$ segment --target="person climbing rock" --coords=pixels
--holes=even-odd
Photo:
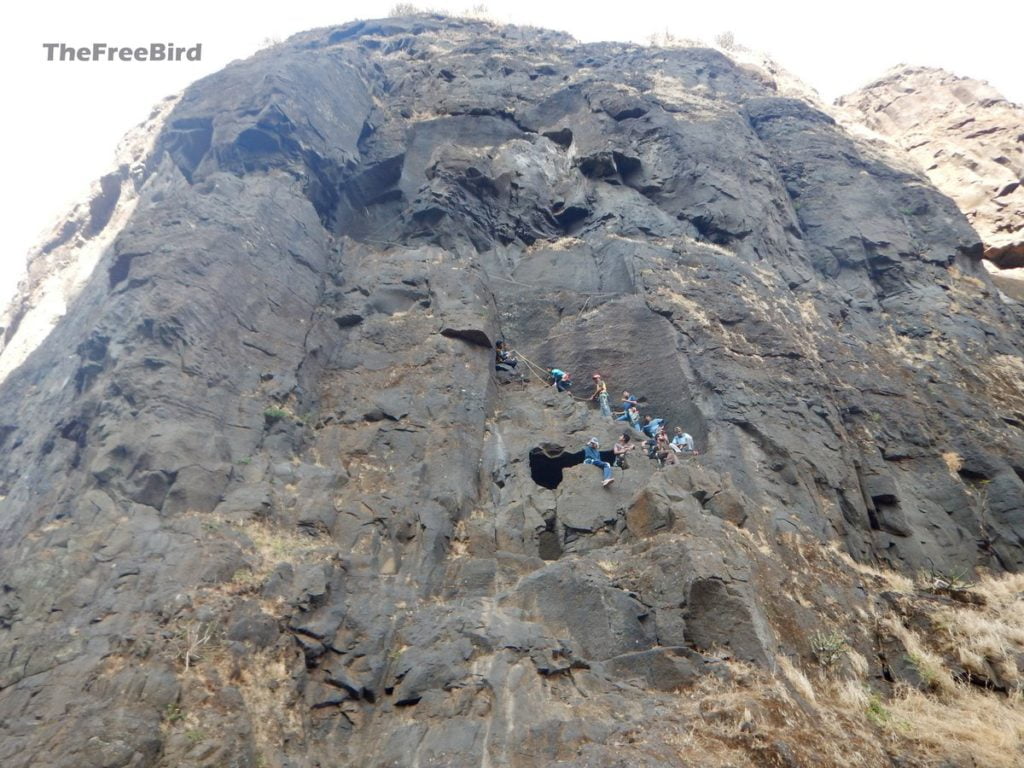
[[[518,360],[507,348],[503,340],[498,340],[495,345],[495,368],[500,371],[513,372],[518,364]]]
[[[601,448],[597,437],[591,437],[584,449],[585,458],[584,463],[599,467],[603,472],[603,478],[602,485],[607,486],[614,481],[611,465],[601,459],[599,448]]]
[[[623,391],[621,403],[622,412],[615,416],[615,420],[620,421],[628,421],[632,423],[633,419],[631,419],[630,414],[631,409],[636,409],[640,406],[638,400],[627,391]],[[636,427],[635,423],[633,426]]]
[[[548,372],[551,379],[551,384],[560,392],[564,392],[569,390],[572,384],[571,377],[569,373],[556,368],[550,368]]]
[[[678,453],[686,452],[697,454],[692,436],[682,430],[682,428],[677,426],[674,431],[674,435],[671,441],[671,445],[674,451]]]
[[[636,405],[631,405],[627,410],[625,415],[631,426],[643,435],[640,420],[641,417]]]
[[[602,414],[606,418],[612,418],[612,414],[609,402],[609,396],[606,383],[600,375],[595,373],[593,377],[595,385],[595,391],[590,400],[597,400]]]
[[[643,416],[643,422],[640,428],[645,435],[652,440],[656,438],[660,427],[665,420],[661,418],[653,418],[649,415]]]
[[[613,446],[614,459],[613,465],[624,470],[628,468],[627,454],[637,447],[631,441],[631,435],[624,431]]]

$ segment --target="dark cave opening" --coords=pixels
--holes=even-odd
[[[567,453],[563,452],[560,446],[538,446],[531,450],[529,458],[531,476],[535,483],[545,488],[556,489],[563,479],[563,469],[582,463],[583,459],[583,452]]]
[[[531,476],[535,483],[545,488],[552,489],[557,488],[564,478],[563,469],[584,463],[584,454],[582,450],[574,452],[564,452],[560,446],[550,445],[539,446],[532,449],[529,456]],[[602,460],[612,463],[614,457],[613,450],[600,451]]]

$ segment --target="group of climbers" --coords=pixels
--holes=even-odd
[[[697,454],[692,436],[679,427],[675,427],[673,436],[669,438],[664,419],[640,414],[641,401],[627,390],[622,393],[621,412],[613,414],[609,401],[608,386],[601,374],[596,373],[592,376],[594,383],[594,391],[589,400],[596,401],[603,416],[608,419],[626,422],[643,437],[642,445],[649,458],[658,460],[660,465],[675,464],[677,454]],[[621,435],[613,446],[614,465],[603,460],[600,451],[600,443],[597,437],[591,437],[584,448],[584,463],[598,467],[603,473],[602,485],[607,486],[614,481],[612,466],[626,469],[628,465],[627,454],[637,448],[628,430]],[[504,341],[498,341],[495,346],[495,370],[510,372],[515,371],[519,361],[507,348]],[[546,368],[548,384],[560,392],[570,392],[573,382],[570,373],[556,367]],[[529,366],[535,365],[526,359]]]
[[[676,454],[697,454],[693,438],[679,426],[675,427],[673,437],[669,438],[664,419],[647,415],[639,416],[640,401],[628,391],[624,391],[622,397],[622,411],[614,419],[629,422],[632,427],[643,435],[644,439],[643,445],[649,458],[657,459],[661,465],[676,463]],[[626,443],[629,443],[629,433],[622,433]]]
[[[640,400],[627,390],[622,393],[621,412],[614,416],[608,404],[607,384],[600,374],[594,374],[595,390],[590,400],[597,400],[604,417],[619,421],[627,421],[643,438],[642,445],[649,459],[656,459],[661,466],[677,464],[677,454],[697,454],[692,436],[679,427],[675,427],[673,437],[669,438],[664,419],[649,415],[639,416]],[[627,430],[617,440],[613,447],[614,463],[610,465],[600,459],[598,438],[591,438],[584,450],[586,463],[598,466],[604,473],[603,486],[612,483],[611,466],[627,469],[628,465],[627,455],[637,447]]]

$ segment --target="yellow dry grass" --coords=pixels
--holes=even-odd
[[[788,656],[779,656],[777,659],[777,665],[783,676],[807,701],[812,703],[816,702],[816,697],[814,688],[810,680],[805,673],[792,663]]]
[[[301,560],[314,551],[323,549],[324,542],[317,538],[304,533],[296,532],[262,522],[245,526],[244,531],[253,543],[262,561],[256,572],[265,569],[269,572],[278,562]]]
[[[957,685],[950,672],[946,667],[941,656],[929,649],[919,635],[905,626],[896,617],[886,616],[879,619],[879,625],[899,639],[906,651],[908,661],[915,667],[922,680],[936,693],[942,696],[950,697],[957,692]]]
[[[242,697],[249,716],[257,749],[260,754],[270,754],[289,738],[303,737],[303,724],[299,715],[301,710],[291,698],[291,671],[282,656],[269,650],[254,655],[236,677],[235,683]]]
[[[1024,681],[1016,662],[1024,650],[1024,574],[983,575],[972,584],[970,591],[984,598],[984,604],[922,600],[916,583],[906,575],[858,563],[833,545],[818,550],[830,564],[825,567],[840,579],[842,573],[861,575],[865,587],[873,592],[893,591],[905,595],[911,610],[917,612],[918,622],[910,623],[903,614],[876,607],[871,618],[878,630],[895,636],[905,648],[905,659],[914,666],[929,689],[925,692],[901,685],[888,697],[870,687],[870,663],[853,648],[846,649],[845,677],[836,679],[836,671],[809,672],[786,660],[778,660],[779,676],[821,715],[822,722],[845,722],[850,734],[882,733],[889,752],[920,758],[923,766],[948,762],[999,768],[1024,765]],[[987,690],[957,680],[964,670],[978,678],[1006,686],[1009,691]],[[812,547],[799,549],[806,567],[823,562]],[[956,471],[959,456],[943,457],[952,473]]]
[[[942,458],[946,465],[951,475],[956,476],[962,467],[963,465],[962,457],[958,453],[950,451],[942,454]]]
[[[773,754],[772,744],[784,742],[799,765],[819,765],[834,768],[872,768],[889,764],[873,727],[864,714],[868,696],[861,682],[838,683],[833,681],[816,689],[808,676],[786,657],[776,659],[778,674],[774,676],[739,662],[729,662],[732,680],[725,684],[707,677],[682,695],[681,707],[697,723],[686,732],[672,735],[670,742],[677,747],[685,763],[715,768],[788,764],[780,754]],[[841,691],[852,702],[842,706],[835,705],[833,699]]]
[[[847,553],[841,550],[838,543],[833,542],[827,545],[833,557],[840,561],[844,565],[868,579],[873,587],[905,594],[912,594],[915,590],[915,584],[912,578],[893,570],[876,568],[866,564],[857,562]]]
[[[1020,690],[1024,684],[1016,660],[1024,651],[1024,573],[1001,576],[985,576],[974,585],[971,591],[982,595],[986,601],[984,608],[955,605],[937,610],[931,619],[937,630],[931,640],[939,649],[957,660],[966,670],[979,679],[991,679],[994,673],[1000,683]]]
[[[1019,700],[958,686],[954,696],[947,700],[941,700],[911,689],[905,690],[887,704],[901,737],[908,740],[928,754],[940,755],[954,764],[974,765],[989,768],[1018,768],[1024,764],[1024,708]]]

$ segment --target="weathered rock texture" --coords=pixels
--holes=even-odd
[[[956,201],[984,242],[985,256],[1003,268],[1024,267],[1024,108],[1005,99],[987,83],[954,75],[939,69],[900,66],[861,90],[840,98],[837,105],[851,109],[858,119],[905,150],[939,190]]]
[[[145,121],[128,133],[116,148],[114,168],[93,184],[86,199],[60,220],[29,256],[27,273],[22,280],[16,297],[6,308],[0,307],[0,382],[23,362],[41,338],[45,337],[75,300],[106,250],[132,214],[145,176],[145,161],[152,151],[165,119],[178,100],[172,95],[157,105]]]
[[[194,84],[177,104],[144,163],[135,210],[60,323],[0,388],[0,762],[5,766],[650,766],[707,764],[686,735],[714,717],[680,715],[681,689],[728,675],[721,653],[769,669],[780,654],[808,658],[811,632],[838,623],[868,660],[877,686],[893,681],[867,617],[871,600],[855,577],[809,578],[788,540],[836,545],[857,559],[909,570],[1024,567],[1024,403],[1019,304],[1001,302],[980,265],[979,239],[953,204],[922,177],[896,168],[806,102],[777,96],[771,80],[712,51],[578,44],[557,33],[428,18],[356,23],[307,33]],[[530,360],[570,369],[582,384],[593,370],[646,397],[646,409],[693,433],[702,455],[661,471],[639,455],[609,489],[574,455],[592,433],[609,445],[618,431],[585,402],[495,375],[491,344],[501,335]],[[736,765],[889,764],[881,745],[815,719],[790,700],[791,721],[813,734],[798,744],[728,736]]]

